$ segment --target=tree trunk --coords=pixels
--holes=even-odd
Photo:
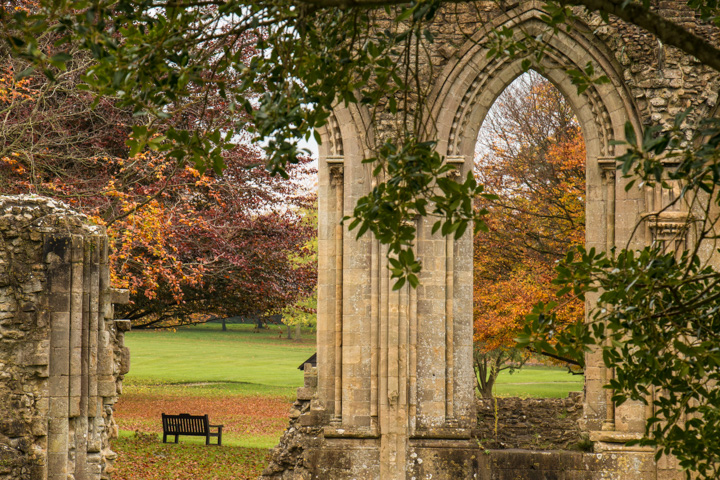
[[[501,351],[495,359],[490,358],[488,354],[482,355],[475,354],[475,370],[477,387],[482,398],[493,398],[493,387],[498,375],[501,370],[500,366],[504,359],[505,354]]]
[[[480,391],[482,398],[488,399],[493,398],[493,388],[499,372],[499,370],[495,368],[490,368],[486,375],[485,380]]]
[[[295,341],[300,341],[301,339],[301,324],[297,324],[296,326],[295,333]]]
[[[292,339],[292,329],[291,325],[287,325],[287,339]]]
[[[493,397],[493,389],[497,373],[490,364],[489,366],[486,358],[481,361],[476,358],[476,373],[478,390],[482,398],[488,399]]]
[[[222,331],[227,331],[226,322],[226,318],[223,318],[222,321]]]

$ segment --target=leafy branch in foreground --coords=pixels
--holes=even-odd
[[[474,2],[427,0],[404,2],[397,0],[220,1],[80,0],[40,0],[33,9],[15,7],[18,1],[10,0],[0,7],[0,30],[16,56],[28,61],[17,77],[31,75],[34,69],[41,69],[51,78],[74,64],[75,55],[69,45],[78,46],[93,62],[83,73],[84,88],[99,97],[115,97],[117,107],[131,110],[136,115],[129,145],[133,154],[150,148],[182,163],[191,161],[201,174],[207,168],[223,170],[223,154],[234,147],[238,137],[251,131],[257,139],[263,139],[268,171],[284,176],[288,164],[296,163],[303,152],[298,141],[315,135],[326,124],[336,104],[363,104],[372,112],[386,111],[399,118],[394,132],[375,135],[378,144],[368,145],[380,162],[387,155],[380,152],[388,137],[396,139],[393,156],[414,155],[415,145],[433,139],[425,105],[427,83],[421,80],[418,59],[434,40],[431,24],[436,20],[437,12],[448,4],[463,5],[471,13],[476,6]],[[666,44],[675,45],[700,58],[708,58],[706,64],[717,67],[712,44],[680,28],[651,28],[658,18],[647,3],[580,0],[576,2],[547,2],[545,20],[550,35],[560,28],[571,28],[576,18],[571,6],[580,4],[606,18],[612,13],[628,21],[644,22]],[[391,256],[412,250],[411,229],[401,227],[386,210],[360,205],[356,211],[361,224],[376,223],[371,229],[390,247]],[[233,121],[167,126],[164,121],[170,112],[182,113],[186,97],[202,102],[208,92],[218,92]],[[477,188],[464,184],[458,189],[437,178],[440,190],[453,198],[439,206],[444,234],[462,231],[473,216],[465,208]],[[537,67],[546,37],[525,37],[517,42],[511,29],[500,31],[494,55],[524,55],[523,68]],[[407,198],[412,204],[401,207],[406,214],[421,213],[420,196],[413,182],[380,185],[366,200],[373,205],[391,189],[403,190],[388,204],[401,205]],[[567,70],[580,91],[591,83],[607,81],[592,64]],[[719,18],[716,3],[693,0],[688,3],[710,21]],[[417,263],[405,254],[399,260],[400,277],[411,274]],[[57,39],[45,47],[41,39],[50,33]],[[422,175],[438,175],[437,169],[422,171]],[[401,161],[414,164],[414,158]]]
[[[687,112],[678,116],[673,127],[664,131],[652,127],[639,139],[629,124],[626,129],[628,153],[618,158],[620,170],[639,178],[641,185],[667,189],[681,184],[680,195],[672,204],[687,207],[686,228],[680,235],[687,236],[687,248],[675,251],[675,241],[659,241],[640,250],[624,249],[607,254],[581,248],[571,253],[558,265],[555,283],[561,287],[557,295],[572,293],[582,299],[592,291],[599,297],[588,318],[562,330],[558,328],[555,304],[538,305],[529,317],[518,344],[566,358],[584,366],[586,352],[599,348],[606,367],[615,369],[615,376],[606,387],[613,390],[613,400],[619,404],[631,399],[653,406],[644,437],[634,442],[658,448],[657,455],[670,454],[676,456],[690,478],[715,479],[720,473],[720,364],[720,271],[717,267],[717,215],[713,213],[720,203],[720,120],[704,120],[696,131],[697,148],[690,148],[681,128]]]
[[[388,245],[392,277],[397,279],[393,289],[400,289],[407,281],[413,288],[420,284],[416,274],[420,271],[420,264],[412,250],[417,228],[414,220],[419,216],[434,216],[439,218],[433,224],[432,233],[439,231],[444,235],[453,235],[456,239],[461,237],[473,221],[477,230],[488,230],[483,218],[488,212],[486,208],[479,209],[473,208],[473,198],[496,199],[496,195],[485,193],[483,185],[478,184],[471,170],[464,181],[456,181],[453,176],[457,174],[455,166],[446,163],[436,151],[434,142],[417,142],[409,137],[401,147],[387,141],[379,151],[379,159],[371,158],[363,162],[375,164],[374,176],[385,179],[367,195],[359,199],[354,212],[354,218],[349,226],[350,230],[357,229],[358,238],[369,230],[383,243]]]

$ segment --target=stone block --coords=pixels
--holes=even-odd
[[[70,261],[70,239],[64,236],[55,234],[51,234],[44,237],[44,254],[45,262],[51,264]]]
[[[684,473],[676,469],[674,470],[660,470],[657,472],[657,476],[655,480],[686,480],[686,477]]]
[[[69,264],[60,264],[49,269],[48,284],[51,294],[49,301],[49,305],[53,311],[67,311],[69,307],[65,305],[69,300],[69,293],[71,290],[71,269]]]
[[[83,262],[84,250],[84,236],[79,234],[73,234],[70,239],[70,243],[71,253],[70,261],[73,263],[79,263]]]
[[[69,377],[69,395],[73,397],[80,396],[82,391],[82,387],[83,377],[79,375],[73,375]]]
[[[112,288],[110,291],[111,299],[110,297],[110,302],[114,304],[120,304],[124,305],[129,303],[129,290],[123,289]]]
[[[71,418],[79,417],[81,414],[81,397],[77,396],[68,397],[68,416]]]
[[[49,393],[50,397],[57,397],[59,398],[67,396],[70,390],[70,377],[66,375],[59,375],[51,377],[48,381],[49,389]]]
[[[48,396],[44,396],[42,397],[36,398],[35,403],[36,413],[42,417],[48,416],[49,408],[50,405]]]
[[[79,295],[71,295],[72,301],[70,321],[70,329],[73,333],[76,332],[81,332],[83,328],[82,302],[76,298],[81,296]]]
[[[23,284],[22,289],[24,293],[34,293],[42,291],[44,288],[39,278],[35,278],[28,282]]]
[[[50,313],[50,322],[52,331],[69,332],[70,328],[70,313],[66,310],[55,310]],[[65,341],[69,342],[69,338]]]
[[[303,401],[311,400],[316,390],[315,388],[301,387],[297,389],[297,399]]]
[[[319,425],[320,416],[316,413],[311,411],[311,412],[304,414],[300,416],[299,421],[301,426],[312,426]]]
[[[60,454],[65,453],[67,456],[68,448],[68,434],[50,434],[48,437],[48,456],[50,457],[54,454]],[[55,470],[52,471],[55,473]]]
[[[82,347],[73,347],[70,351],[71,355],[69,359],[69,371],[72,376],[79,375],[82,371],[83,358],[82,357]]]
[[[101,308],[99,312],[102,316],[102,318],[110,320],[114,318],[115,314],[114,313],[114,307],[112,303],[106,302],[102,302],[101,304]]]
[[[51,346],[56,347],[65,347],[70,345],[70,333],[68,329],[62,329],[52,328],[50,335],[50,342]]]
[[[49,340],[44,340],[36,343],[26,344],[20,354],[18,360],[18,364],[26,366],[40,366],[49,364],[50,344]]]
[[[306,373],[304,377],[304,386],[308,388],[313,388],[317,387],[318,382],[318,378],[316,373],[314,374],[308,374]],[[308,364],[306,364],[306,370]]]
[[[111,380],[98,381],[98,395],[102,397],[113,397],[117,395],[117,390],[115,381],[111,379]]]
[[[50,430],[54,427],[52,421],[57,420],[63,420],[67,421],[69,410],[68,400],[67,396],[63,397],[49,397],[49,409],[48,414],[51,418]]]
[[[49,367],[50,369],[50,376],[70,375],[69,374],[70,369],[69,348],[51,348],[51,355]]]
[[[131,360],[130,352],[127,347],[123,347],[119,349],[120,353],[119,364],[119,370],[118,374],[123,375],[127,374],[130,370]]]
[[[119,332],[125,332],[130,331],[132,326],[131,321],[132,320],[122,319],[115,319],[114,322]]]
[[[107,349],[104,349],[98,359],[97,371],[98,375],[108,376],[113,374],[114,356],[113,352]]]
[[[63,453],[48,453],[47,458],[48,476],[48,480],[67,480],[67,465],[68,459],[67,452]]]
[[[30,426],[31,424],[30,430],[33,435],[39,437],[48,435],[48,420],[42,416],[34,417],[31,421]]]

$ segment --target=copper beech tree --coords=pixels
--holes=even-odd
[[[552,283],[556,261],[563,258],[569,248],[584,244],[585,226],[585,149],[579,126],[567,101],[551,83],[538,74],[531,72],[520,77],[498,97],[480,132],[476,158],[476,174],[489,191],[497,195],[497,199],[480,202],[479,206],[488,209],[486,220],[488,231],[476,235],[474,241],[474,360],[478,391],[485,397],[490,397],[499,371],[521,367],[530,352],[515,348],[515,339],[524,325],[524,318],[536,303],[554,300],[556,287]],[[568,298],[566,304],[559,310],[563,322],[572,323],[583,317],[583,304],[576,298]]]
[[[314,290],[315,263],[297,264],[293,258],[304,253],[308,240],[315,236],[314,225],[302,221],[302,210],[313,209],[313,200],[301,183],[301,175],[290,181],[271,176],[264,167],[262,151],[247,142],[247,133],[237,129],[235,141],[219,154],[224,167],[222,175],[210,170],[201,173],[191,164],[179,161],[157,146],[162,139],[157,135],[143,151],[131,151],[126,142],[141,119],[111,96],[97,99],[81,87],[83,74],[92,62],[90,56],[73,47],[69,52],[74,59],[67,70],[58,73],[51,82],[40,72],[17,79],[15,74],[27,67],[27,63],[10,55],[7,44],[0,45],[0,165],[0,190],[5,194],[39,194],[62,200],[107,227],[111,245],[110,258],[113,284],[131,289],[131,304],[119,308],[119,314],[132,320],[135,327],[164,327],[203,321],[213,317],[277,312]],[[188,128],[201,123],[233,131],[247,118],[229,111],[228,104],[216,90],[183,97],[166,106],[164,129]],[[42,48],[52,50],[55,37],[49,33],[42,38]],[[241,53],[249,58],[254,51],[248,47]],[[31,2],[22,8],[35,8]]]

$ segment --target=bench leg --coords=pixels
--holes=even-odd
[[[178,443],[179,435],[176,434],[175,437],[175,441],[176,445]]]

